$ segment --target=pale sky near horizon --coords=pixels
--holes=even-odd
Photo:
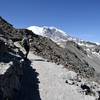
[[[66,32],[70,35],[80,38],[84,40],[87,40],[95,42],[100,42],[100,4],[100,0],[1,0],[0,3],[0,16],[1,16],[6,20],[11,23],[14,27],[19,28],[26,28],[33,25],[40,26],[53,26],[58,28]]]

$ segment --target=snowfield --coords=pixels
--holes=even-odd
[[[78,92],[81,90],[78,86],[72,85],[67,84],[66,81],[68,79],[72,79],[76,78],[76,73],[71,71],[69,71],[66,69],[61,65],[57,65],[54,63],[48,62],[42,58],[34,55],[35,54],[29,53],[28,57],[32,62],[32,67],[37,70],[35,71],[39,73],[39,77],[38,77],[40,82],[39,87],[39,89],[41,100],[95,100],[95,97],[94,96],[84,95],[85,94]]]

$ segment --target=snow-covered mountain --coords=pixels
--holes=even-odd
[[[55,27],[49,27],[45,26],[41,27],[35,26],[31,26],[26,29],[33,31],[32,32],[34,33],[41,36],[49,38],[55,42],[62,47],[66,48],[64,47],[66,47],[66,42],[69,41],[73,41],[74,42],[85,49],[87,51],[88,50],[93,52],[93,50],[94,52],[96,47],[97,49],[100,44],[98,43],[94,43],[89,41],[85,41],[75,37],[71,36],[67,33]]]
[[[54,27],[45,27],[47,26],[40,27],[36,26],[27,27],[29,28],[27,29],[32,30],[32,32],[33,32],[38,35],[39,35],[50,38],[51,39],[56,42],[64,41],[68,39],[69,35],[67,34],[63,31]]]
[[[65,46],[67,41],[73,41],[78,44],[84,47],[84,46],[87,47],[93,47],[97,45],[96,43],[92,43],[87,41],[84,41],[78,38],[71,36],[67,33],[55,27],[49,27],[45,26],[41,27],[35,26],[31,26],[26,29],[28,29],[35,33],[35,34],[40,35],[44,37],[48,37],[49,38],[58,44]]]
[[[35,33],[35,34],[40,35],[44,37],[47,37],[54,41],[58,43],[62,43],[67,41],[70,40],[76,42],[78,42],[83,41],[78,38],[73,37],[71,36],[67,33],[55,27],[49,27],[45,26],[41,27],[35,26],[31,26],[26,29],[28,29]]]

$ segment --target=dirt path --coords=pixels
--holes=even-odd
[[[94,98],[90,96],[86,96],[81,94],[77,92],[77,87],[75,86],[66,84],[65,81],[67,77],[67,74],[65,74],[69,71],[66,69],[62,67],[64,66],[60,65],[57,65],[54,63],[47,62],[47,61],[40,57],[33,55],[35,54],[29,53],[28,57],[31,62],[32,62],[31,65],[31,66],[34,67],[32,68],[37,70],[35,71],[39,73],[38,77],[40,82],[39,85],[39,89],[41,100],[94,100]]]

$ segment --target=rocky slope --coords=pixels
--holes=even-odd
[[[28,29],[33,31],[36,34],[50,39],[60,46],[60,47],[64,48],[65,51],[67,51],[68,54],[69,55],[65,54],[66,56],[70,55],[68,58],[70,60],[66,62],[68,63],[72,62],[71,63],[72,66],[74,63],[74,67],[76,64],[78,67],[79,63],[77,62],[86,62],[87,64],[87,65],[91,66],[99,73],[100,73],[100,69],[99,67],[100,63],[98,62],[100,62],[100,58],[99,53],[100,55],[99,46],[98,44],[87,41],[84,41],[74,37],[72,37],[65,32],[54,27],[45,27],[47,26],[42,27],[34,26],[30,26],[32,27],[28,27]],[[70,53],[68,53],[69,50],[70,52],[74,54],[71,55],[75,55],[76,57],[76,58],[72,56],[71,57]],[[73,61],[72,59],[73,57]],[[78,59],[80,60],[77,60]]]
[[[24,76],[23,69],[24,69],[23,67],[27,65],[29,63],[24,62],[26,61],[21,61],[23,58],[23,53],[19,48],[14,45],[14,42],[17,41],[22,40],[22,37],[23,33],[27,30],[22,30],[21,28],[21,30],[13,28],[13,26],[11,25],[6,21],[0,17],[0,100],[14,100],[15,96],[17,95],[20,89],[21,85],[22,76]],[[26,63],[26,65],[24,64]]]
[[[22,69],[20,60],[21,58],[16,55],[14,50],[10,44],[9,45],[8,41],[6,41],[0,40],[1,44],[0,43],[0,48],[3,48],[1,49],[0,50],[0,99],[3,100],[9,99],[13,99],[13,98],[19,90],[21,84],[20,84],[22,73],[23,75],[23,71]]]
[[[84,50],[82,49],[83,50],[79,49],[82,47],[79,48],[75,46],[71,43],[72,44],[69,46],[66,47],[68,48],[62,48],[58,45],[49,39],[44,37],[39,36],[34,34],[33,39],[33,41],[31,41],[31,50],[32,50],[34,54],[44,57],[45,58],[49,60],[47,61],[50,61],[55,62],[55,63],[64,65],[64,66],[69,68],[70,69],[75,71],[79,73],[83,76],[90,77],[94,76],[94,68],[91,67],[93,66],[91,66],[83,59],[83,55],[86,56],[86,54]],[[75,48],[71,48],[70,47],[71,45]],[[74,49],[76,49],[77,52],[74,52]],[[69,66],[70,64],[70,68]],[[79,53],[81,54],[78,54]]]
[[[61,47],[50,39],[46,37],[43,37],[39,35],[37,35],[28,30],[22,29],[17,29],[13,28],[13,26],[11,25],[3,19],[1,17],[1,26],[0,24],[1,28],[0,28],[3,32],[3,36],[5,36],[5,38],[9,40],[13,42],[22,40],[23,35],[26,31],[29,35],[31,35],[32,38],[31,43],[31,49],[33,52],[34,53],[47,59],[48,59],[48,61],[56,62],[58,64],[62,64],[66,67],[79,73],[83,76],[89,77],[93,77],[94,75],[94,71],[95,71],[92,65],[91,67],[86,60],[85,62],[86,52],[81,48],[83,47],[78,46],[76,43],[72,42],[69,43],[68,41],[66,44],[66,48],[63,48]],[[59,33],[57,37],[59,37],[65,39],[66,39],[65,34],[64,32],[62,36],[61,33],[62,31],[52,28],[51,35],[53,32],[54,34],[52,35],[56,35],[59,31]],[[50,32],[50,30],[48,29],[49,30],[47,31],[44,32],[46,33],[46,32],[50,35],[50,33],[49,34],[48,32],[49,31]],[[47,28],[46,28],[43,30],[47,30]]]
[[[34,54],[42,57],[46,60],[50,62],[54,62],[59,65],[61,64],[65,68],[69,70],[72,70],[78,73],[81,77],[88,78],[92,79],[96,77],[96,73],[94,65],[91,64],[91,60],[92,61],[88,56],[88,52],[76,43],[72,41],[66,41],[65,44],[66,46],[63,48],[59,45],[53,41],[49,38],[34,34],[33,32],[26,29],[16,29],[10,24],[1,17],[0,18],[0,96],[1,100],[5,100],[6,99],[10,100],[33,100],[34,97],[35,99],[36,100],[41,100],[39,96],[39,93],[37,83],[39,83],[38,80],[36,72],[32,67],[31,64],[32,61],[27,59],[28,60],[23,60],[24,53],[23,47],[20,46],[20,43],[22,39],[25,32],[27,32],[31,40],[30,43],[31,54],[33,55]],[[29,89],[30,91],[29,95],[30,99],[28,97],[28,95],[24,95],[27,94]],[[53,30],[55,36],[57,30]],[[60,36],[61,31],[59,31],[59,36],[62,37],[62,36]],[[32,92],[32,91],[35,91],[33,95]],[[98,51],[99,49],[100,48],[95,49]],[[26,99],[25,99],[26,96],[28,98]],[[63,36],[63,38],[65,38],[64,35]],[[25,94],[22,92],[24,91]],[[56,39],[59,40],[59,38]],[[25,96],[25,97],[23,97],[23,95]],[[34,89],[31,88],[33,87]],[[19,47],[18,45],[19,43]],[[26,79],[27,77],[27,81]]]

